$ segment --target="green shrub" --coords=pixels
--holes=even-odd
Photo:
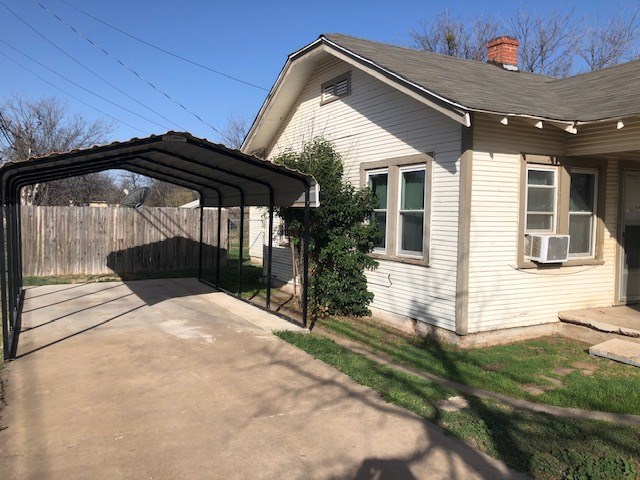
[[[609,453],[600,456],[590,455],[570,450],[564,450],[561,455],[562,461],[571,466],[565,470],[563,477],[566,480],[611,480],[615,479],[624,480],[632,480],[640,478],[640,473],[636,467],[629,461],[617,455]]]
[[[319,137],[304,145],[301,152],[289,151],[274,159],[276,163],[313,175],[320,186],[320,207],[311,209],[311,217],[309,249],[310,271],[309,300],[313,326],[316,318],[332,314],[341,315],[364,316],[370,313],[368,306],[373,299],[373,294],[368,291],[364,270],[377,268],[377,263],[367,254],[372,251],[379,232],[377,225],[368,222],[376,204],[375,196],[368,188],[358,189],[343,181],[343,167],[341,158],[331,143]],[[284,220],[286,232],[294,246],[300,272],[304,233],[304,209],[288,207],[278,209],[278,215]]]

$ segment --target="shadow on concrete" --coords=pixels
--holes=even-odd
[[[152,306],[166,300],[209,293],[215,290],[205,284],[194,281],[181,282],[168,279],[155,279],[112,283],[86,283],[81,290],[75,290],[70,298],[59,300],[59,295],[67,295],[68,288],[56,288],[56,286],[36,287],[27,290],[25,296],[25,306],[36,303],[34,307],[25,309],[25,314],[17,358],[23,357],[97,328],[142,308]],[[110,309],[118,308],[124,305],[127,310],[116,313],[104,320],[96,309],[110,305]],[[54,326],[62,321],[66,322],[66,328],[74,331],[63,336],[58,336],[61,330]],[[48,331],[33,337],[34,330],[41,330],[47,327],[52,327],[53,339]],[[43,294],[37,294],[40,288],[54,290]],[[131,308],[131,301],[136,301],[137,305]],[[24,345],[27,351],[21,351],[20,345]],[[48,296],[58,292],[58,296]],[[27,347],[25,341],[29,342]]]
[[[417,480],[417,477],[413,475],[406,462],[402,460],[394,459],[385,460],[381,459],[372,459],[368,458],[363,461],[359,469],[354,476],[354,480]]]
[[[146,305],[140,305],[119,314],[80,330],[50,342],[27,351],[16,356],[16,360],[22,358],[49,347],[56,345],[64,341],[90,331],[96,328],[107,324],[119,318],[131,313],[144,307]]]
[[[213,476],[226,465],[226,472],[242,471],[248,479],[251,468],[268,468],[268,478],[337,478],[413,480],[417,478],[522,478],[458,439],[447,435],[436,425],[403,409],[384,402],[378,395],[284,342],[248,329],[218,328],[221,335],[215,343],[189,340],[178,342],[172,335],[144,336],[140,328],[163,311],[144,311],[142,323],[118,322],[118,332],[98,329],[147,306],[130,294],[97,313],[87,309],[76,315],[71,328],[52,318],[51,331],[41,344],[29,343],[28,348],[11,367],[16,382],[24,377],[20,398],[13,398],[14,422],[23,421],[28,430],[13,429],[12,436],[26,432],[34,437],[30,444],[31,456],[13,455],[10,460],[39,470],[41,479],[49,477],[63,464],[69,477],[80,468],[120,468],[129,457],[121,446],[114,458],[99,457],[114,443],[94,439],[98,424],[110,435],[122,434],[134,450],[133,460],[140,475],[151,476],[159,464],[169,472],[179,471],[197,477],[204,467]],[[149,416],[136,416],[136,426],[103,424],[99,421],[104,415],[102,397],[87,397],[96,404],[71,402],[73,390],[90,390],[83,381],[109,386],[113,413],[133,408],[135,413],[149,412]],[[184,303],[173,306],[203,328],[210,323],[202,313],[216,308],[202,302]],[[186,295],[162,286],[163,280],[128,282],[124,286],[161,290],[160,299]],[[50,415],[52,398],[65,416],[78,417],[78,405],[85,420],[65,425],[61,433],[52,432],[62,417]],[[79,452],[51,441],[57,435],[94,449],[91,457],[79,458]],[[85,306],[60,304],[50,316],[60,317],[63,309],[79,311],[110,300],[104,297]],[[88,347],[66,340],[91,331]],[[96,300],[103,285],[93,283],[82,288],[96,290]],[[62,343],[62,348],[45,350],[44,356],[30,354]],[[123,292],[111,290],[104,293],[109,297],[120,297]],[[192,293],[198,290],[198,282],[175,281],[193,286]],[[35,300],[56,302],[55,294]],[[48,327],[35,328],[34,334],[41,335]],[[47,309],[39,309],[31,315],[43,316]],[[381,366],[376,373],[392,375]],[[134,422],[126,414],[119,421]],[[90,295],[76,301],[88,302]],[[158,445],[173,445],[168,450]],[[55,380],[47,376],[47,367]],[[153,431],[151,436],[138,435]],[[193,457],[192,452],[205,452]]]
[[[74,311],[66,314],[46,321],[29,327],[23,327],[21,332],[25,332],[29,331],[45,326],[72,316],[79,313],[85,312],[94,308],[108,304],[122,299],[130,296],[135,294],[130,293],[111,299],[80,309]]]
[[[449,435],[437,425],[438,417],[427,420],[407,410],[385,402],[376,392],[344,380],[345,376],[336,370],[334,375],[320,374],[313,366],[313,358],[308,356],[309,362],[295,363],[282,359],[288,357],[283,351],[294,347],[283,342],[274,350],[267,346],[254,351],[245,351],[246,355],[260,357],[266,354],[273,358],[268,367],[278,367],[286,371],[278,388],[279,396],[270,400],[274,403],[290,405],[292,410],[296,410],[300,401],[305,403],[304,411],[340,410],[354,399],[381,414],[379,424],[367,425],[373,437],[376,430],[384,428],[395,419],[403,419],[419,425],[424,434],[410,449],[408,454],[401,456],[366,457],[358,466],[328,477],[334,479],[350,478],[360,480],[414,480],[418,478],[429,478],[430,473],[424,467],[432,462],[437,462],[442,470],[446,471],[446,478],[455,479],[468,478],[470,473],[482,478],[521,479],[527,478],[516,472],[508,471],[504,466],[457,438]],[[345,466],[351,463],[346,453],[322,458],[325,463]],[[264,408],[251,412],[250,419],[273,416],[273,406],[268,402],[263,402]],[[390,447],[407,444],[407,438],[387,438]],[[395,375],[391,370],[381,365],[376,367],[377,373],[384,376]],[[405,386],[408,392],[419,395],[412,383],[406,381]],[[329,398],[323,398],[327,390],[334,392]],[[432,474],[438,478],[445,478],[440,471]],[[306,415],[302,415],[300,428],[302,429]],[[308,470],[309,477],[318,474],[312,470]],[[254,364],[245,369],[249,371],[256,369]],[[298,378],[297,382],[288,381],[289,377]],[[282,470],[282,478],[286,477],[287,471]],[[244,425],[249,428],[250,420]]]
[[[78,300],[84,297],[95,295],[96,292],[88,292],[77,296],[68,298],[55,302],[48,303],[35,307],[28,309],[23,309],[22,313],[24,314],[36,311],[42,309],[47,309],[57,305],[60,305],[64,303],[73,301]],[[122,287],[119,283],[118,285],[112,285],[100,290],[100,292],[117,288]],[[32,297],[27,293],[25,298],[27,297],[30,299],[38,297]],[[49,293],[55,293],[54,291]],[[65,290],[70,290],[68,289],[62,289]],[[48,294],[44,294],[43,296]]]
[[[33,299],[58,293],[65,290],[69,290],[79,288],[85,285],[86,285],[87,282],[82,282],[84,283],[79,283],[60,290],[56,290],[51,292],[44,293],[37,295],[31,295],[30,298]]]

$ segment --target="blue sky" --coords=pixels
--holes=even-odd
[[[64,0],[99,18],[148,41],[230,75],[269,89],[289,54],[312,41],[322,32],[338,32],[389,43],[408,44],[408,29],[419,27],[421,21],[447,8],[455,15],[480,14],[506,18],[519,3],[500,1],[347,1],[300,2],[296,1],[230,1],[162,0]],[[170,123],[106,84],[50,45],[0,5],[0,52],[10,56],[55,85],[131,126],[116,122],[112,140],[125,140],[131,137],[163,132],[168,129],[187,130],[198,136],[220,141],[219,134],[150,87],[77,35],[30,0],[0,0],[42,34],[85,65],[141,103],[170,119]],[[37,0],[112,53],[218,130],[223,130],[229,117],[243,117],[252,120],[266,96],[266,91],[241,84],[170,57],[134,41],[88,18],[58,0]],[[68,102],[70,111],[80,113],[90,119],[100,117],[100,113],[55,89],[0,54],[0,98],[14,94],[29,98],[55,96]],[[585,1],[578,2],[535,2],[535,8],[544,13],[554,8],[575,8],[575,15],[604,19],[620,10],[631,11],[639,5],[637,1]],[[125,111],[89,94],[17,53],[1,41],[7,42],[52,69],[90,90],[162,125],[157,125]]]

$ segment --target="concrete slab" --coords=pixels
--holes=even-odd
[[[613,333],[624,336],[640,338],[640,306],[614,306],[612,307],[593,308],[569,311],[564,311],[559,313],[559,319],[564,322],[585,326],[601,332]]]
[[[619,339],[612,339],[593,346],[589,348],[589,353],[592,355],[606,358],[638,367],[640,367],[640,344]]]
[[[0,479],[151,478],[155,479],[270,478],[399,478],[524,478],[417,416],[382,401],[375,393],[272,335],[269,331],[279,319],[260,324],[257,313],[246,310],[243,302],[234,303],[194,280],[158,280],[150,281],[38,287],[28,291],[18,359],[5,365],[6,405],[0,425]]]

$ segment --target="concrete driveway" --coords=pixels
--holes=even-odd
[[[138,479],[287,478],[429,479],[442,478],[517,478],[504,466],[451,437],[445,436],[439,428],[408,412],[384,402],[375,393],[270,334],[271,328],[292,328],[287,322],[189,279],[37,287],[28,291],[18,359],[5,365],[6,406],[0,421],[0,479],[134,478]]]

